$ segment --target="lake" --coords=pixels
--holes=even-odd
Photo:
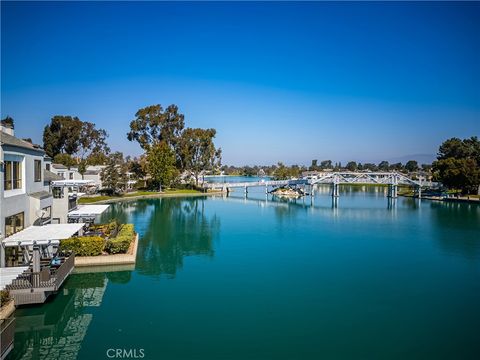
[[[113,204],[103,220],[116,218],[123,222],[132,222],[141,236],[135,270],[88,273],[71,275],[61,291],[44,305],[19,309],[16,313],[17,327],[14,350],[7,359],[108,359],[109,349],[124,349],[148,359],[480,359],[480,207],[474,204],[445,203],[405,198],[389,201],[383,187],[344,187],[337,203],[332,202],[328,187],[319,187],[314,198],[287,200],[264,195],[264,189],[250,190],[246,199],[241,190],[228,196],[151,199]]]

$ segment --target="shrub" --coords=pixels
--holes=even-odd
[[[98,236],[93,236],[89,237],[75,237],[71,238],[61,241],[60,246],[60,251],[73,251],[76,256],[94,256],[101,255],[104,248],[105,243],[104,239]]]
[[[7,303],[7,302],[11,299],[10,294],[8,290],[1,290],[0,293],[0,307]]]
[[[125,253],[127,252],[135,234],[133,224],[126,224],[121,226],[118,232],[116,237],[110,239],[106,242],[105,249],[108,253],[112,254]]]

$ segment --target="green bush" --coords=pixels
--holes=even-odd
[[[105,249],[108,253],[113,254],[125,253],[127,252],[132,241],[135,235],[134,228],[133,224],[126,224],[121,226],[118,232],[116,237],[110,239],[106,241]]]
[[[0,293],[0,307],[7,303],[7,302],[11,299],[10,294],[8,290],[1,290]]]
[[[71,238],[61,241],[60,246],[60,251],[73,251],[76,256],[94,256],[101,255],[105,245],[104,239],[98,236],[93,236],[89,237],[87,236],[85,237],[75,237]]]

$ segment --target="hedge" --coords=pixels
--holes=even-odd
[[[4,305],[11,299],[9,291],[4,289],[0,291],[0,307]]]
[[[117,236],[108,240],[105,245],[105,249],[108,253],[112,254],[125,253],[127,252],[133,239],[135,234],[134,229],[134,224],[126,224],[122,226],[118,232]]]
[[[88,236],[84,237],[75,237],[67,239],[61,241],[60,246],[61,251],[73,251],[76,256],[94,256],[101,255],[105,245],[105,241],[102,237],[96,236]]]

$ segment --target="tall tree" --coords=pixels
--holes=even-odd
[[[321,169],[332,169],[333,167],[332,161],[330,160],[323,160],[325,161],[321,161],[320,166]]]
[[[158,144],[163,141],[176,152],[178,141],[184,128],[184,115],[179,113],[177,105],[170,105],[164,110],[160,104],[148,106],[137,111],[135,115],[135,119],[130,122],[130,130],[127,134],[128,141],[137,141],[142,148],[147,152],[153,146]]]
[[[448,188],[460,189],[464,193],[480,193],[480,142],[476,136],[467,139],[461,140],[457,138],[450,138],[440,145],[437,160],[432,165],[434,173],[436,179],[443,183]]]
[[[378,169],[382,171],[388,171],[389,169],[389,162],[387,161],[381,161],[378,165]]]
[[[96,128],[95,124],[81,121],[78,117],[64,116],[55,116],[51,119],[51,123],[44,128],[43,138],[45,151],[50,157],[54,158],[59,154],[65,154],[77,157],[82,164],[91,154],[98,153],[104,153],[108,154],[110,150],[106,142],[107,134],[105,130]],[[85,162],[79,167],[83,170],[86,166]]]
[[[216,130],[214,129],[187,128],[183,132],[179,142],[179,149],[181,161],[184,170],[190,171],[194,176],[196,185],[198,185],[199,176],[202,171],[206,171],[213,170],[221,165],[221,149],[215,147],[213,140],[216,134]]]
[[[74,154],[78,151],[80,135],[82,128],[82,122],[78,117],[66,116],[61,116],[57,115],[52,118],[50,124],[45,126],[43,134],[44,150],[46,151],[47,155],[53,158],[58,154],[63,153],[70,155]]]
[[[405,169],[409,172],[413,172],[418,170],[419,169],[418,162],[414,160],[409,160],[405,165]]]
[[[357,163],[355,161],[352,161],[348,162],[346,166],[347,170],[352,171],[356,171],[358,166],[357,167]]]
[[[167,144],[168,143],[162,141],[158,144],[151,146],[147,153],[147,163],[148,171],[153,180],[159,187],[159,191],[162,191],[162,186],[170,186],[178,174],[178,172],[175,166],[176,160],[174,152]]]
[[[101,175],[102,185],[106,188],[111,190],[115,193],[123,192],[126,190],[128,181],[127,171],[128,171],[125,161],[121,152],[116,152],[109,155],[108,163],[106,167],[102,170]]]

